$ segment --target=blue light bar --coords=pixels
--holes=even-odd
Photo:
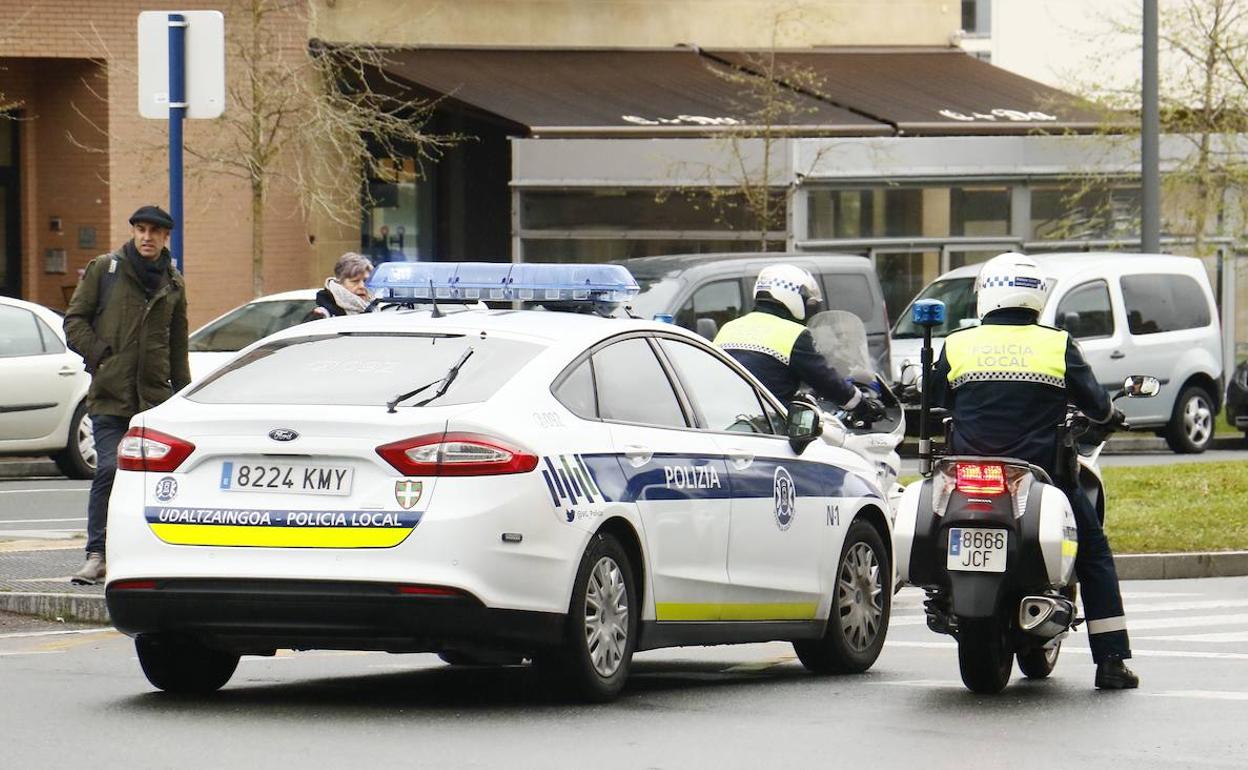
[[[942,325],[945,321],[945,305],[943,301],[932,299],[922,299],[914,302],[912,306],[912,321],[915,325],[923,327],[932,327]]]
[[[640,289],[629,271],[621,265],[589,264],[389,262],[381,264],[369,278],[368,285],[378,297],[457,302],[488,301],[515,301],[566,305],[570,303],[589,304],[600,310],[611,309],[630,301]]]

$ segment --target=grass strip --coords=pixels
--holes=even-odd
[[[1143,553],[1242,550],[1248,549],[1248,461],[1176,464],[1167,466],[1103,468],[1108,504],[1105,527],[1115,553]]]

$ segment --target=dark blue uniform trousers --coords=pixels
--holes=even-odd
[[[1089,641],[1094,662],[1099,663],[1107,657],[1131,658],[1131,654],[1118,578],[1110,546],[1104,532],[1101,519],[1091,501],[1083,493],[1065,489],[1067,496],[1071,503],[1078,532],[1078,549],[1075,564],[1089,636]]]

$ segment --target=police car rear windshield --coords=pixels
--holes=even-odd
[[[481,402],[495,394],[512,376],[544,348],[540,343],[477,335],[440,335],[353,333],[290,338],[264,344],[228,364],[187,394],[188,400],[210,404],[264,404],[385,406],[394,396],[445,376],[469,347],[473,351],[445,392],[427,405],[431,407]],[[397,409],[416,408],[410,404],[399,404]]]

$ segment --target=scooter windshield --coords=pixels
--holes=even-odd
[[[875,371],[869,351],[866,330],[860,318],[853,313],[839,310],[827,310],[812,316],[807,325],[812,337],[816,352],[826,359],[841,375],[859,382],[869,383],[875,380]]]

